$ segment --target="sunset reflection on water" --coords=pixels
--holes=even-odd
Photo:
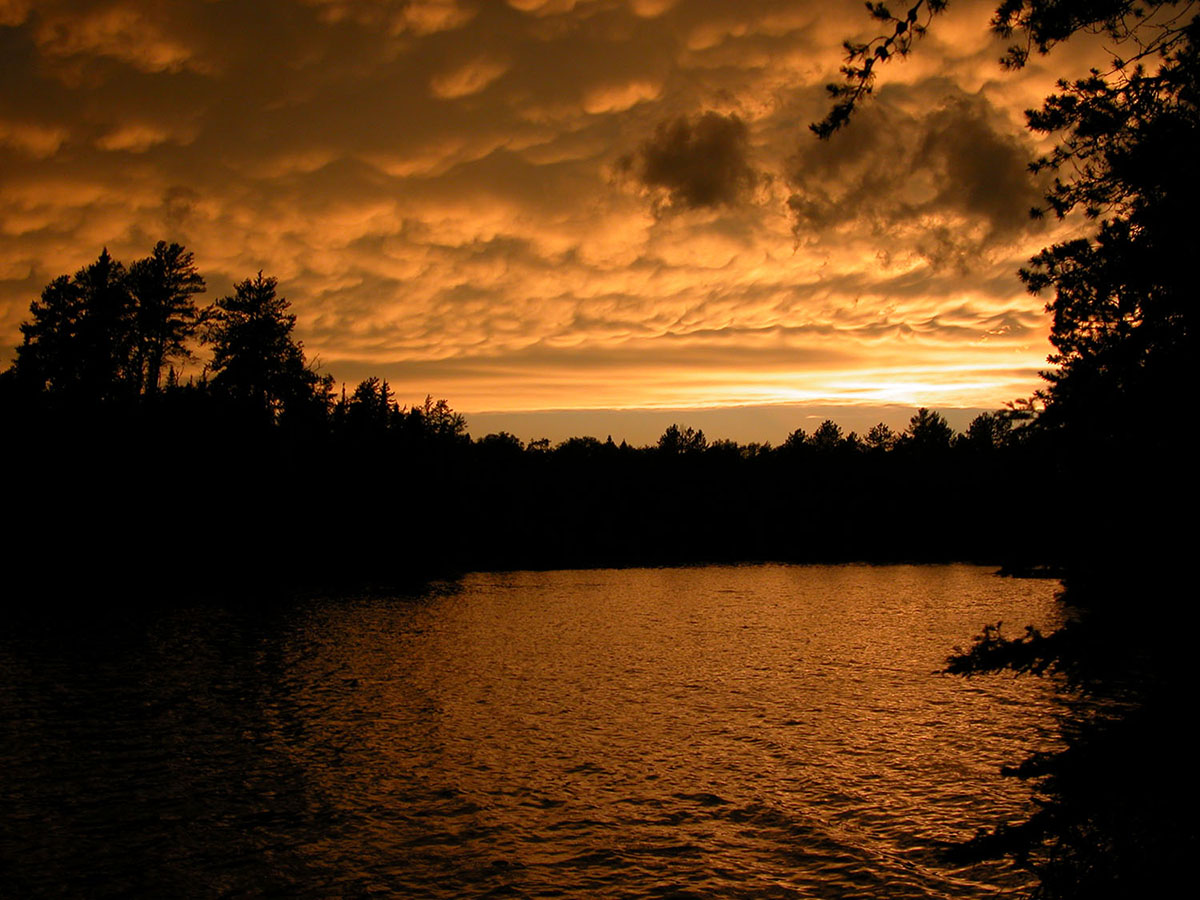
[[[949,651],[989,621],[1054,624],[1053,582],[1001,579],[980,567],[746,566],[471,575],[419,598],[331,597],[248,616],[209,606],[162,615],[137,635],[84,659],[63,645],[34,668],[35,634],[10,638],[0,648],[0,708],[15,727],[3,743],[5,791],[14,800],[7,815],[19,886],[34,894],[87,887],[91,894],[171,890],[184,894],[277,890],[300,896],[379,891],[408,896],[450,897],[504,893],[520,896],[809,896],[972,897],[1027,883],[1021,873],[996,865],[950,869],[939,860],[942,846],[1029,810],[1028,787],[999,775],[999,768],[1055,741],[1053,686],[1037,679],[957,679],[933,674]]]

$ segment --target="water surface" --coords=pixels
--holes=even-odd
[[[965,643],[986,622],[1054,624],[1054,582],[1004,579],[973,566],[745,566],[472,575],[418,597],[328,597],[252,612],[214,603],[74,627],[24,624],[0,636],[0,782],[5,800],[0,826],[7,894],[310,896],[873,897],[983,897],[1029,884],[1022,874],[998,863],[957,869],[940,861],[943,846],[1030,810],[1028,788],[998,771],[1032,751],[1055,746],[1057,705],[1051,684],[1037,679],[958,679],[933,674],[955,644]]]

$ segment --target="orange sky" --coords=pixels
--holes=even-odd
[[[433,393],[467,413],[597,409],[751,408],[723,422],[723,437],[776,440],[815,411],[852,407],[847,416],[905,421],[911,407],[990,408],[1033,391],[1048,351],[1043,301],[1025,294],[1014,272],[1034,252],[1079,224],[1031,222],[1026,213],[1040,196],[1024,165],[1037,149],[1021,118],[1062,72],[1082,71],[1088,47],[1068,46],[1014,76],[996,64],[1003,47],[986,34],[989,5],[956,0],[909,61],[886,67],[877,97],[850,129],[823,145],[806,128],[825,111],[824,83],[836,77],[842,39],[873,28],[860,2],[731,2],[724,0],[121,0],[0,0],[0,338],[11,349],[30,303],[49,280],[93,260],[103,245],[126,262],[146,254],[159,238],[193,249],[213,299],[259,269],[276,276],[294,306],[306,352],[341,381],[384,375],[405,403]],[[586,417],[536,420],[547,434]],[[479,416],[488,430],[531,419]]]

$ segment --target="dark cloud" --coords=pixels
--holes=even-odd
[[[1039,202],[1042,190],[1027,168],[1035,153],[1026,139],[1014,134],[1001,113],[984,98],[944,87],[944,101],[926,112],[927,100],[912,89],[897,88],[884,92],[877,103],[866,106],[851,126],[828,141],[810,142],[793,158],[789,175],[794,191],[788,200],[799,240],[814,232],[842,228],[889,238],[884,254],[900,249],[914,250],[936,266],[968,267],[973,258],[995,247],[1014,242],[1036,226],[1028,211]]]
[[[724,116],[714,112],[708,112],[694,119],[685,116],[659,125],[652,137],[644,142],[634,154],[621,160],[621,166],[649,188],[664,191],[670,205],[694,208],[736,204],[755,184],[758,176],[747,160],[747,127],[736,115]]]
[[[200,197],[197,191],[189,187],[181,185],[173,185],[164,193],[162,213],[163,223],[170,233],[181,233],[185,230]]]

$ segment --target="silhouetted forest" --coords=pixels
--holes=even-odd
[[[190,251],[161,241],[148,257],[125,266],[105,252],[78,273],[54,279],[32,305],[15,363],[2,377],[10,471],[21,472],[14,505],[23,524],[19,558],[38,562],[27,570],[36,583],[121,583],[129,590],[171,591],[246,573],[273,582],[395,582],[470,568],[547,567],[755,560],[916,560],[983,559],[1026,565],[1053,559],[1028,523],[1047,513],[1036,485],[1052,451],[1024,413],[1004,411],[978,416],[964,434],[955,434],[940,414],[921,409],[901,434],[881,423],[861,437],[825,420],[811,435],[798,428],[778,447],[708,439],[700,430],[672,425],[653,446],[635,447],[593,437],[524,443],[508,433],[469,437],[464,419],[443,400],[401,406],[385,380],[369,377],[350,390],[311,367],[293,333],[295,320],[274,279],[259,273],[204,308],[195,302],[205,288]],[[182,380],[175,367],[187,363],[196,374]]]

